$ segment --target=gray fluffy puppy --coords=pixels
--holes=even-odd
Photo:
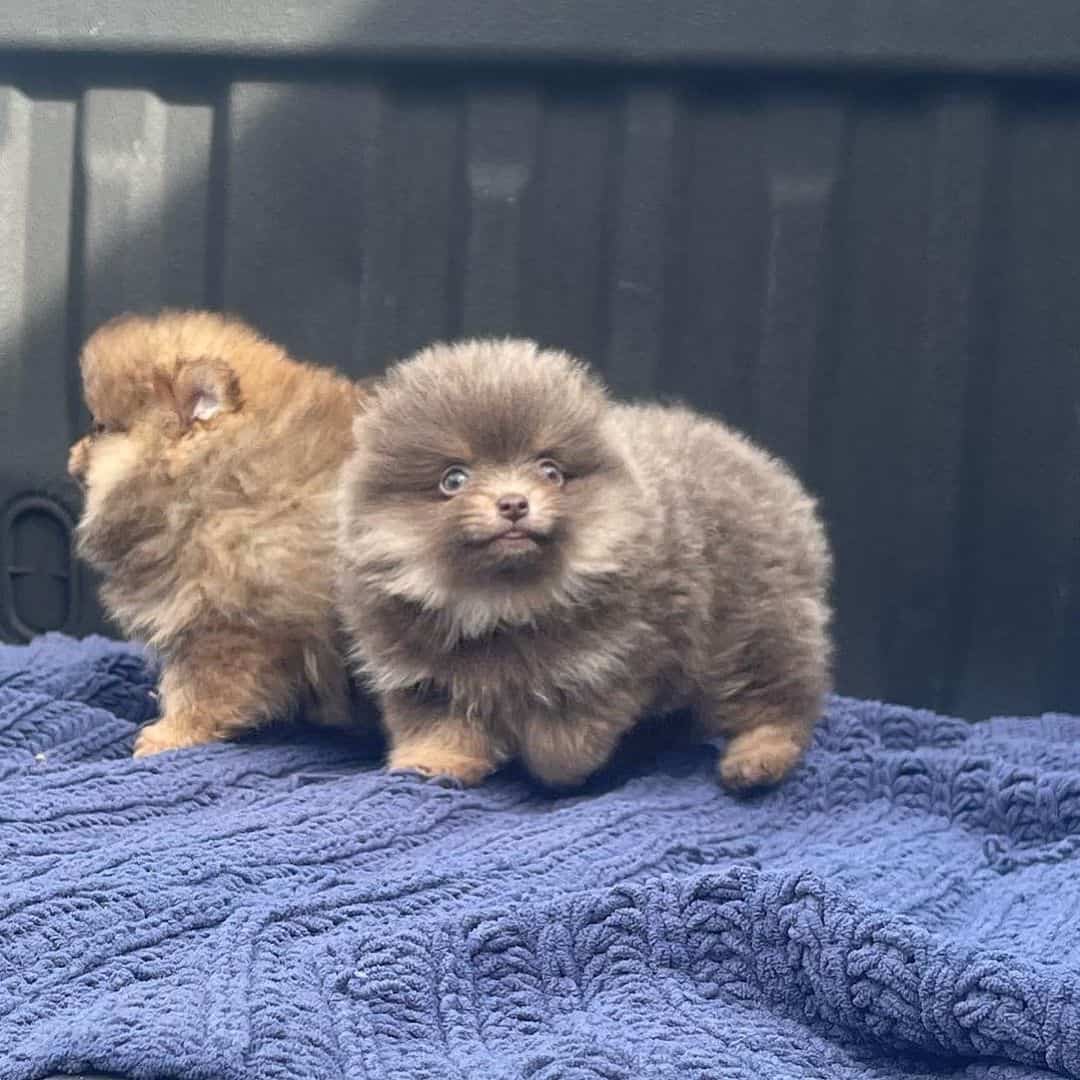
[[[576,786],[605,763],[624,734],[646,716],[690,707],[705,737],[729,736],[718,770],[729,788],[744,789],[777,782],[800,761],[829,684],[829,550],[812,501],[787,468],[726,427],[683,408],[616,405],[582,363],[529,342],[509,340],[436,345],[391,369],[355,426],[357,448],[343,474],[339,540],[339,598],[359,670],[380,698],[390,743],[389,767],[474,784],[513,758],[551,787]]]

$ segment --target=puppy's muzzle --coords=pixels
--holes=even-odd
[[[89,438],[85,437],[75,443],[70,449],[68,458],[67,469],[69,476],[81,484],[84,484],[89,461]]]

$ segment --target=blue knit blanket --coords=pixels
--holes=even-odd
[[[976,725],[879,704],[834,699],[805,767],[779,791],[747,801],[732,800],[715,784],[711,752],[668,749],[650,766],[623,764],[575,798],[551,798],[512,774],[469,792],[378,772],[364,747],[302,730],[133,762],[128,756],[135,729],[153,714],[152,674],[135,651],[97,639],[79,644],[53,635],[25,648],[0,648],[0,1080],[99,1070],[127,1076],[226,1080],[376,1078],[443,1080],[711,1080],[715,1078],[1080,1076],[1080,719],[1057,716]]]

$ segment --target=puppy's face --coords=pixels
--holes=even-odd
[[[508,341],[433,347],[391,371],[371,408],[357,420],[357,452],[347,493],[344,544],[358,549],[366,564],[378,566],[386,587],[428,606],[490,603],[494,608],[514,594],[538,607],[555,592],[571,593],[583,579],[615,571],[621,542],[633,519],[635,488],[623,457],[609,439],[606,421],[609,405],[603,389],[581,365],[560,353],[539,351],[533,343]]]
[[[472,576],[480,578],[490,574],[517,573],[541,565],[569,526],[569,503],[564,490],[568,480],[578,479],[555,459],[544,455],[554,453],[536,445],[520,455],[464,454],[465,460],[446,466],[439,480],[438,491],[443,500],[441,538],[449,559]]]

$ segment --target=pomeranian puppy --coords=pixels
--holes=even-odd
[[[474,785],[509,759],[518,758],[537,779],[556,788],[577,785],[605,763],[623,735],[643,717],[689,708],[706,736],[727,735],[719,775],[732,790],[778,782],[800,761],[829,684],[829,549],[813,503],[787,468],[726,427],[683,408],[616,405],[583,364],[563,354],[511,339],[433,346],[391,369],[355,425],[357,448],[345,467],[340,512],[339,599],[359,670],[379,697],[390,742],[389,767]]]
[[[351,423],[366,394],[362,387],[325,369],[299,363],[244,323],[206,312],[165,312],[155,317],[126,316],[110,321],[88,338],[80,360],[86,402],[93,418],[93,433],[71,447],[68,472],[85,486],[85,508],[77,530],[77,552],[103,575],[102,602],[124,632],[150,645],[162,657],[161,718],[139,732],[136,756],[224,739],[304,704],[313,720],[335,726],[349,725],[351,692],[333,600],[335,493],[343,464],[353,445]]]

